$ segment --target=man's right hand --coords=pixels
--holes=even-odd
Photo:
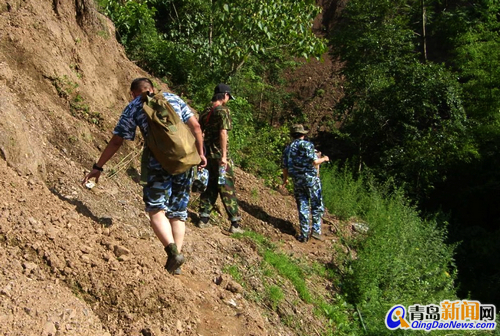
[[[82,185],[85,185],[91,178],[95,178],[97,184],[101,173],[102,172],[96,169],[92,169],[92,171],[88,174],[87,174],[82,182]]]
[[[322,157],[326,163],[327,162],[329,161],[329,157],[325,155]]]
[[[201,160],[200,164],[198,165],[198,169],[205,168],[207,164],[207,160],[205,156],[203,155],[199,155]]]
[[[220,166],[224,166],[224,169],[227,170],[228,163],[227,158],[228,157],[222,157],[220,160]]]

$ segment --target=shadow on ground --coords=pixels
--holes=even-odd
[[[70,199],[62,195],[56,190],[53,188],[48,189],[61,200],[76,206],[76,211],[80,214],[91,219],[95,222],[99,223],[105,227],[111,227],[113,223],[112,218],[106,217],[98,217],[94,215],[86,205],[82,202],[78,200]]]
[[[292,222],[275,217],[270,215],[266,212],[259,206],[252,204],[240,199],[239,204],[241,208],[255,218],[271,224],[274,227],[284,234],[288,234],[293,236],[296,235],[296,231]]]

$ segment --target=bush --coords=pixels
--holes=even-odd
[[[454,283],[456,274],[453,262],[453,246],[446,245],[446,229],[444,223],[440,223],[435,219],[425,220],[421,219],[417,210],[408,201],[402,191],[392,187],[391,183],[381,185],[368,176],[355,178],[346,167],[342,170],[335,167],[322,171],[325,204],[329,210],[339,211],[343,218],[354,216],[370,227],[366,235],[362,234],[349,242],[357,251],[357,258],[348,260],[343,269],[348,270],[343,281],[343,288],[347,301],[357,306],[362,314],[369,334],[377,335],[390,334],[384,323],[385,314],[392,306],[398,304],[408,305],[417,303],[426,304],[432,303],[437,304],[443,300],[456,298]]]
[[[230,103],[231,115],[233,126],[230,136],[230,149],[233,160],[240,167],[265,179],[268,184],[276,186],[281,182],[281,160],[282,152],[288,139],[288,131],[285,126],[277,128],[264,124],[256,123],[252,114],[252,107],[247,100],[240,97]]]
[[[361,213],[363,201],[362,198],[366,196],[365,189],[365,183],[363,177],[355,179],[347,165],[340,170],[336,165],[334,169],[327,170],[323,173],[321,175],[323,186],[323,192],[324,198],[328,203],[328,207],[329,211],[342,220],[346,220]]]

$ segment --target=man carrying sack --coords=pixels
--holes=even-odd
[[[185,223],[192,179],[192,171],[191,167],[198,164],[203,168],[206,164],[206,159],[203,153],[203,140],[199,123],[188,106],[181,98],[174,94],[165,92],[159,95],[154,95],[153,83],[147,78],[137,78],[132,82],[130,90],[134,99],[123,111],[119,121],[113,132],[113,136],[90,173],[83,180],[84,185],[90,178],[95,178],[97,182],[106,162],[111,159],[121,146],[124,140],[134,140],[137,126],[146,140],[147,148],[144,167],[147,172],[142,171],[144,183],[143,188],[143,197],[153,230],[163,245],[168,257],[165,267],[170,274],[181,274],[180,266],[184,263],[184,256],[180,253],[183,243],[185,232]],[[166,148],[162,148],[166,136],[173,142]],[[185,123],[191,132],[185,132],[182,128]],[[177,148],[171,153],[167,153],[169,148]],[[178,152],[179,148],[183,148],[182,154]],[[182,143],[183,138],[188,144]],[[173,110],[175,114],[169,113]],[[165,159],[164,154],[169,158]]]

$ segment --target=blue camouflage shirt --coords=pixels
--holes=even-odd
[[[124,109],[118,122],[113,132],[114,135],[118,135],[126,140],[134,141],[137,127],[139,128],[144,138],[146,138],[148,133],[148,120],[143,108],[143,104],[139,95]],[[189,119],[194,115],[186,103],[178,96],[172,93],[163,92],[164,96],[172,106],[183,122],[187,123]],[[149,169],[162,169],[160,164],[151,154],[148,166]]]
[[[282,158],[282,168],[287,169],[289,174],[293,179],[295,183],[303,181],[304,182],[312,182],[317,175],[317,171],[313,164],[314,161],[318,159],[314,149],[314,145],[310,142],[303,139],[295,139],[292,143],[285,148]]]

